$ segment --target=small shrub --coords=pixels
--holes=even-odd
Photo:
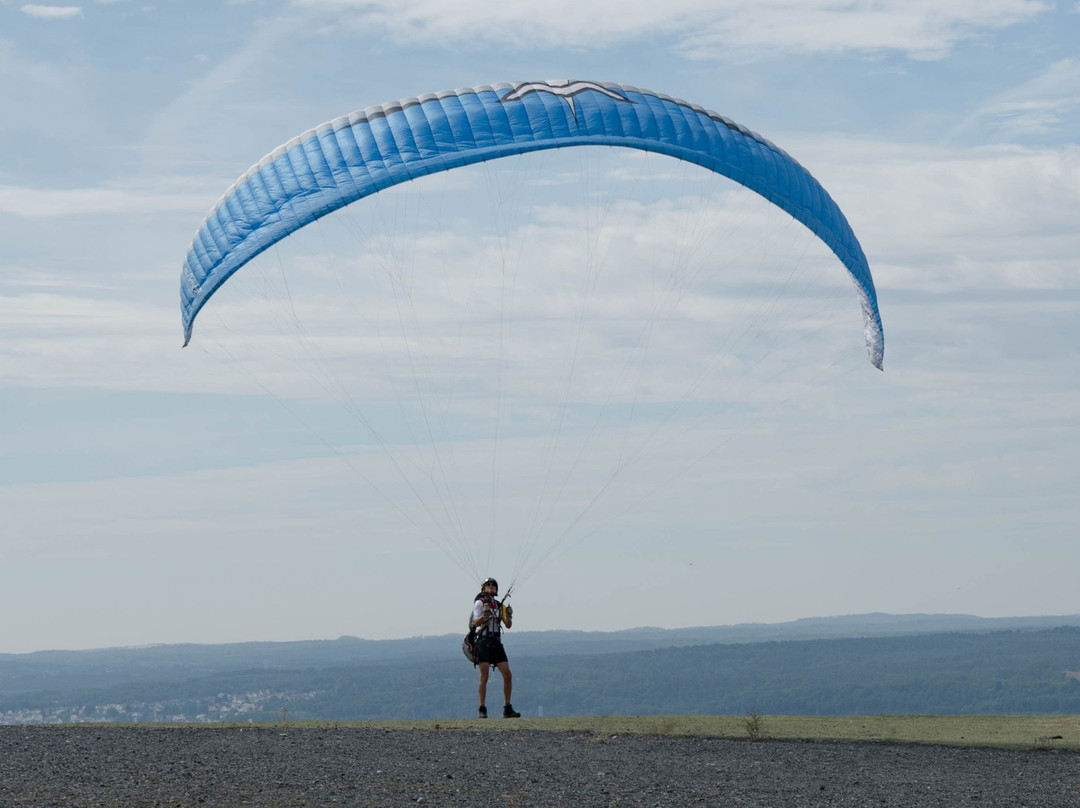
[[[1055,748],[1054,742],[1058,740],[1062,740],[1064,736],[1058,735],[1052,736],[1041,736],[1035,738],[1033,748],[1037,750],[1045,750]]]
[[[764,723],[761,714],[755,711],[748,711],[746,718],[742,719],[742,724],[750,741],[757,742],[764,740]]]

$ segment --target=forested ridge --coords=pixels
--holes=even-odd
[[[514,704],[527,715],[625,714],[763,714],[822,715],[939,713],[950,714],[1080,714],[1080,681],[1066,674],[1080,670],[1080,627],[1064,626],[1052,629],[938,633],[918,635],[706,644],[612,653],[515,653],[514,637],[506,638],[515,676]],[[476,671],[445,638],[433,638],[446,653],[437,656],[291,667],[285,654],[273,666],[246,664],[242,653],[234,655],[232,668],[200,673],[196,658],[186,670],[179,657],[166,677],[120,680],[126,674],[118,666],[114,683],[103,686],[29,690],[0,694],[0,722],[9,723],[87,721],[348,720],[471,717],[475,708]],[[99,669],[91,679],[97,684],[104,677]]]

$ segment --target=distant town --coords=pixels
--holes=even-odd
[[[58,724],[73,723],[155,723],[168,722],[191,723],[209,723],[265,720],[268,713],[276,713],[282,718],[288,716],[281,704],[302,702],[315,696],[315,692],[260,690],[236,694],[222,693],[193,700],[175,700],[87,705],[81,706],[68,704],[34,708],[14,709],[0,712],[0,725]]]

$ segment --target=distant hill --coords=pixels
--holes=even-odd
[[[1080,713],[1080,681],[1066,673],[1080,670],[1080,616],[986,619],[961,615],[871,615],[672,630],[645,628],[616,632],[514,632],[507,640],[515,673],[515,705],[531,714],[789,713],[793,714],[962,713]],[[329,641],[165,646],[73,652],[56,651],[0,656],[0,724],[105,720],[228,720],[426,718],[472,715],[476,674],[461,654],[458,634],[374,642],[347,637]]]
[[[81,689],[141,681],[178,681],[197,676],[246,669],[286,670],[386,663],[399,664],[440,660],[460,655],[460,634],[371,641],[347,636],[332,640],[214,644],[177,644],[78,651],[44,651],[25,654],[0,654],[0,694],[32,691]],[[960,615],[913,614],[903,615],[877,613],[851,616],[808,618],[776,624],[755,623],[678,629],[644,627],[612,632],[557,631],[512,631],[506,640],[515,658],[534,655],[611,654],[695,645],[768,642],[784,640],[898,636],[948,632],[988,632],[1009,629],[1031,630],[1065,626],[1080,626],[1080,615],[995,618]]]

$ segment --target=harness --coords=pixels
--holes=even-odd
[[[493,596],[481,593],[474,601],[474,608],[477,601],[482,601],[490,610],[491,615],[477,630],[482,640],[490,641],[501,637],[502,604],[497,600]]]
[[[482,645],[492,644],[501,640],[501,630],[504,604],[510,593],[509,588],[502,602],[496,600],[494,596],[481,592],[474,600],[474,609],[476,602],[481,601],[491,610],[491,616],[478,628],[473,623],[474,619],[470,611],[469,624],[469,633],[463,638],[462,649],[464,654],[476,667],[478,648]]]

